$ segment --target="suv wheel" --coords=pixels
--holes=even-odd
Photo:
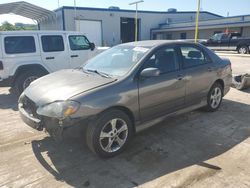
[[[87,137],[87,144],[90,149],[96,154],[101,157],[111,157],[116,155],[122,151],[128,143],[132,135],[132,123],[128,115],[123,112],[119,110],[112,110],[104,113],[100,116],[98,117],[96,121],[93,121],[88,125],[86,139]]]
[[[215,83],[210,90],[207,97],[207,104],[206,109],[207,111],[211,111],[211,112],[215,111],[220,107],[222,100],[223,94],[223,90],[221,84],[217,83]]]
[[[249,52],[249,48],[246,46],[242,46],[238,48],[238,53],[243,54],[248,54]]]
[[[29,86],[31,82],[32,82],[40,77],[44,76],[45,74],[41,71],[26,71],[28,72],[21,73],[15,80],[15,81],[14,85],[16,94],[19,95]]]

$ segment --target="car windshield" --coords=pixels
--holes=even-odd
[[[100,54],[89,60],[83,65],[83,69],[87,71],[93,71],[91,72],[101,73],[112,76],[122,76],[129,72],[130,69],[146,54],[149,49],[150,48],[142,47],[138,47],[126,45],[127,46],[117,46],[110,49]]]

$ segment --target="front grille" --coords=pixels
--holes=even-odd
[[[36,111],[37,111],[37,107],[35,103],[30,99],[26,96],[24,96],[22,100],[24,110],[31,116],[35,118],[41,119],[39,117],[39,116]]]

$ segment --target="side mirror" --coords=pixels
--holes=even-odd
[[[154,68],[153,67],[149,68],[145,68],[144,70],[141,70],[143,71],[139,74],[143,77],[147,77],[145,78],[152,77],[156,77],[160,75],[160,70],[158,68]]]
[[[90,48],[92,52],[95,48],[95,44],[94,43],[90,43]]]

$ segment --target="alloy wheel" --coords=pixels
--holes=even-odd
[[[247,51],[246,47],[240,47],[239,50],[240,54],[246,54],[247,52]]]
[[[210,101],[210,103],[212,108],[215,109],[219,106],[222,99],[222,92],[220,88],[219,87],[215,87],[211,94]]]
[[[99,141],[101,148],[106,152],[111,153],[119,150],[125,143],[127,139],[128,135],[128,127],[127,123],[123,120],[118,118],[115,118],[106,123],[102,129],[100,134]]]

